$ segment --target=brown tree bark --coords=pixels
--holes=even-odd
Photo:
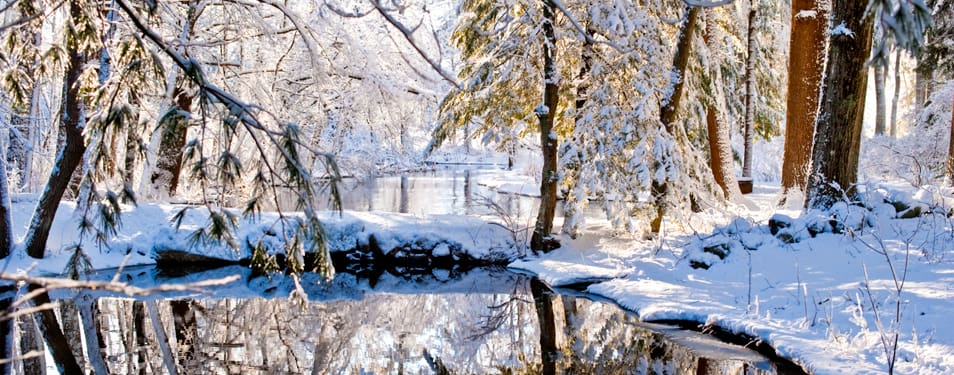
[[[686,6],[686,15],[683,19],[673,59],[672,70],[674,79],[669,97],[663,101],[660,116],[661,121],[667,132],[674,136],[678,133],[674,123],[676,114],[683,94],[684,78],[692,45],[692,39],[701,8]],[[668,187],[667,183],[653,180],[651,186],[651,193],[656,206],[656,214],[650,223],[650,229],[652,233],[659,233],[662,221],[667,209],[667,203]]]
[[[740,189],[735,174],[734,162],[732,156],[729,130],[724,120],[717,110],[717,104],[721,98],[716,96],[723,95],[724,91],[721,85],[721,78],[718,71],[718,66],[708,66],[711,84],[710,91],[713,97],[709,98],[706,110],[706,123],[710,155],[709,161],[714,180],[721,188],[725,198],[732,200],[738,199],[741,195]],[[704,41],[711,52],[715,47],[712,43],[712,28],[714,24],[714,14],[710,8],[706,13],[706,24],[704,36]]]
[[[752,151],[754,138],[755,114],[757,103],[755,99],[756,91],[756,85],[754,72],[756,51],[756,39],[755,20],[757,12],[755,0],[750,0],[750,7],[748,15],[747,34],[747,50],[745,72],[745,96],[744,100],[745,110],[745,115],[743,157],[742,177],[751,179],[752,175],[752,164],[753,158]]]
[[[857,177],[863,115],[867,81],[866,65],[871,49],[873,21],[865,12],[867,1],[861,0],[835,1],[832,6],[832,24],[841,26],[832,31],[829,42],[830,47],[825,75],[825,90],[823,94],[814,140],[812,177],[809,182],[806,204],[814,208],[825,208],[842,199],[842,193],[853,196]]]
[[[699,7],[686,7],[686,16],[682,21],[681,27],[674,55],[673,66],[672,72],[677,81],[672,82],[672,89],[669,97],[663,103],[661,111],[661,121],[670,134],[675,134],[673,127],[676,113],[680,104],[683,93],[684,78],[692,46],[692,37],[694,33],[701,8]]]
[[[732,159],[728,128],[721,117],[711,104],[707,109],[706,119],[710,150],[710,167],[712,171],[714,179],[721,188],[725,197],[730,200],[734,200],[741,197],[741,192],[735,175],[733,159]]]
[[[542,27],[544,38],[542,45],[544,64],[544,88],[543,107],[537,110],[543,160],[542,177],[540,190],[541,198],[537,219],[531,239],[531,249],[536,250],[549,251],[558,246],[550,236],[551,235],[556,205],[558,176],[557,171],[557,151],[558,141],[553,129],[559,98],[558,70],[556,64],[556,38],[554,30],[554,21],[557,8],[553,1],[547,0],[543,8],[544,21]]]
[[[793,0],[792,9],[788,86],[785,139],[782,172],[782,187],[786,192],[792,189],[804,190],[810,168],[813,141],[824,62],[828,23],[827,11],[820,0]]]
[[[43,258],[51,225],[61,200],[70,183],[73,173],[79,165],[85,152],[86,146],[82,131],[84,125],[82,116],[83,106],[80,96],[79,78],[83,68],[88,59],[85,53],[79,50],[80,46],[72,45],[68,47],[68,60],[64,81],[64,94],[61,120],[65,138],[63,144],[56,157],[51,175],[34,211],[25,242],[25,247],[28,255],[34,258]],[[78,19],[82,12],[78,3],[70,2],[70,18]]]

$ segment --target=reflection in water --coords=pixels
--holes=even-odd
[[[640,323],[636,317],[614,305],[556,293],[533,278],[504,271],[481,270],[446,282],[409,283],[387,275],[374,290],[341,274],[333,293],[303,282],[310,298],[235,298],[235,294],[269,295],[269,291],[235,293],[208,297],[168,296],[159,300],[135,300],[105,296],[91,301],[96,317],[76,319],[82,326],[67,335],[78,338],[67,342],[86,368],[95,368],[98,359],[112,374],[205,373],[254,373],[375,374],[420,373],[475,374],[490,373],[531,374],[701,374],[718,373],[739,374],[775,373],[773,364],[755,352],[718,342],[708,336]],[[15,326],[14,345],[21,354],[40,341],[26,318]],[[74,315],[82,298],[64,299],[57,312],[63,317]],[[34,373],[35,363],[17,362],[14,373]],[[259,284],[249,280],[249,290]]]

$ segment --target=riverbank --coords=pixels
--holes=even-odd
[[[886,344],[890,355],[896,356],[895,373],[920,374],[954,374],[954,325],[949,323],[954,310],[954,239],[944,193],[917,192],[902,196],[911,207],[921,205],[928,214],[906,219],[898,218],[904,214],[883,206],[870,210],[845,206],[847,215],[827,225],[851,224],[837,232],[832,229],[812,234],[818,213],[804,214],[801,209],[775,209],[777,189],[761,186],[749,197],[752,209],[741,209],[742,215],[711,230],[669,235],[658,241],[640,242],[604,236],[607,223],[592,222],[587,236],[575,241],[563,238],[564,247],[541,258],[518,261],[510,266],[533,272],[553,285],[569,285],[603,278],[598,269],[580,273],[579,264],[588,262],[612,270],[630,269],[625,275],[589,285],[585,291],[607,297],[636,312],[645,321],[693,321],[763,341],[815,374],[887,373]],[[787,217],[790,228],[777,228]],[[893,349],[894,335],[898,334],[897,349]]]
[[[759,185],[747,205],[735,207],[733,212],[704,212],[687,224],[666,223],[667,233],[660,240],[642,241],[612,236],[607,221],[590,218],[580,239],[561,238],[562,248],[540,257],[526,256],[524,248],[512,246],[523,239],[499,217],[347,212],[321,214],[333,253],[346,254],[358,248],[368,253],[421,261],[467,259],[501,263],[536,274],[553,286],[589,284],[585,291],[612,299],[648,321],[694,321],[764,341],[786,357],[815,373],[884,373],[888,367],[885,350],[896,358],[895,373],[941,374],[954,373],[954,327],[948,321],[954,312],[954,232],[948,214],[947,192],[897,192],[904,189],[870,189],[877,193],[865,209],[845,205],[839,220],[829,220],[819,212],[806,214],[798,207],[776,209],[777,190]],[[190,235],[207,223],[202,209],[187,210],[178,231],[169,224],[182,206],[168,205],[126,206],[117,239],[100,249],[87,239],[83,247],[93,269],[153,263],[162,251],[179,250],[239,263],[250,256],[250,242],[275,235],[276,213],[263,213],[258,221],[240,221],[236,229],[237,249],[215,244],[191,244]],[[51,235],[49,257],[39,262],[18,251],[4,262],[3,272],[28,272],[35,275],[62,273],[74,252],[68,249],[78,241],[78,222],[71,204],[63,203]],[[33,202],[21,198],[13,205],[17,240],[21,241]],[[897,351],[891,348],[895,332],[899,335]],[[916,206],[920,213],[903,219]]]

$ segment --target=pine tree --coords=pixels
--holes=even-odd
[[[844,0],[832,2],[829,48],[825,77],[825,85],[817,122],[812,160],[812,172],[805,204],[814,208],[827,208],[845,196],[851,197],[854,193],[860,153],[861,129],[867,81],[866,64],[871,51],[873,27],[873,18],[867,11],[867,0]]]
[[[786,192],[792,189],[803,190],[808,180],[812,151],[812,146],[824,67],[828,17],[828,11],[823,2],[815,0],[792,0],[790,49],[788,72],[788,91],[784,153],[782,168],[782,187]]]

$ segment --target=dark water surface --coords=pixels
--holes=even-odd
[[[502,270],[477,269],[465,274],[406,277],[384,274],[373,287],[349,274],[339,274],[330,284],[319,284],[312,274],[299,280],[279,275],[269,278],[251,277],[247,268],[230,267],[167,279],[161,271],[151,267],[128,269],[117,277],[142,287],[213,279],[237,273],[242,279],[226,286],[213,288],[208,295],[181,291],[135,299],[94,292],[59,292],[52,295],[62,303],[56,309],[70,346],[88,369],[105,368],[112,374],[270,374],[274,373],[345,374],[714,374],[776,374],[776,364],[753,350],[723,343],[709,336],[668,326],[640,323],[637,317],[614,304],[591,300],[569,291],[553,291],[529,276]],[[16,318],[14,347],[19,353],[42,348],[44,343],[30,315]],[[52,360],[47,356],[16,363],[14,373],[52,366]],[[97,278],[111,279],[117,271],[103,271]]]

